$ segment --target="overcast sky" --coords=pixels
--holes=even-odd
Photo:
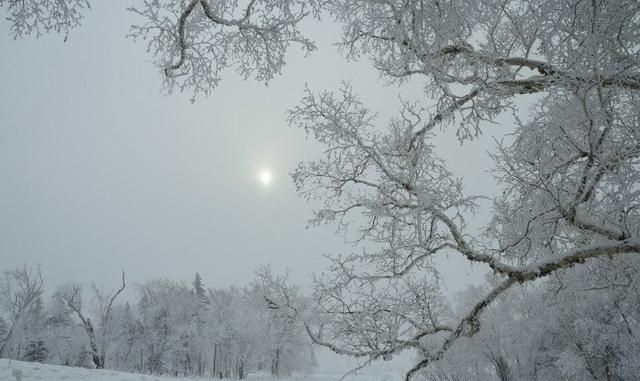
[[[420,84],[415,82],[403,88],[385,87],[367,61],[347,64],[330,44],[338,38],[337,26],[329,23],[307,27],[321,49],[306,60],[293,50],[281,77],[274,79],[267,87],[254,81],[244,81],[232,72],[227,72],[220,87],[209,97],[190,104],[188,94],[162,95],[160,75],[141,45],[125,38],[129,26],[137,20],[125,10],[127,1],[95,2],[81,27],[73,31],[66,43],[57,35],[13,41],[5,21],[0,22],[1,81],[0,96],[0,271],[25,264],[41,264],[49,287],[68,280],[93,281],[108,288],[117,286],[120,269],[125,269],[131,284],[159,277],[190,281],[197,270],[209,287],[247,284],[258,265],[271,263],[277,272],[290,267],[295,282],[308,285],[311,273],[321,271],[326,262],[322,255],[351,251],[332,229],[305,229],[313,207],[297,197],[289,175],[300,160],[318,158],[322,148],[306,138],[302,131],[285,124],[286,110],[299,102],[305,82],[314,90],[337,89],[341,80],[350,80],[369,107],[380,112],[383,119],[397,111],[399,91],[407,98],[420,97]],[[494,188],[485,169],[491,167],[485,151],[490,147],[491,136],[503,132],[499,127],[462,149],[450,130],[437,139],[440,151],[474,191],[491,193]],[[472,269],[460,260],[447,264],[450,289],[456,290],[466,283]],[[271,169],[274,178],[270,187],[264,188],[256,178],[261,168]]]

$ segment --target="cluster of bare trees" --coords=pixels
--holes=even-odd
[[[307,336],[302,325],[293,314],[283,313],[269,304],[270,295],[284,287],[284,278],[274,276],[268,268],[262,268],[252,284],[244,288],[206,289],[197,273],[192,285],[166,280],[155,280],[139,285],[139,300],[133,305],[116,300],[126,286],[124,272],[121,287],[113,292],[107,292],[93,285],[88,293],[77,283],[62,285],[55,291],[49,303],[45,303],[43,295],[43,280],[39,269],[26,267],[3,273],[0,300],[0,343],[2,350],[0,357],[73,366],[116,369],[141,373],[243,379],[253,372],[260,371],[278,376],[309,369],[315,362],[310,340]],[[287,288],[289,295],[298,298],[296,288]],[[91,303],[86,303],[82,298],[91,294]]]
[[[425,88],[424,99],[403,103],[397,117],[385,122],[365,106],[349,84],[336,93],[308,90],[300,104],[290,112],[289,120],[326,146],[325,157],[299,165],[293,177],[301,195],[324,203],[313,220],[318,223],[334,223],[359,246],[355,253],[333,258],[329,271],[317,279],[312,317],[302,317],[311,339],[337,352],[375,361],[409,349],[419,351],[421,358],[405,377],[421,375],[453,350],[482,332],[485,316],[523,285],[549,287],[561,273],[572,282],[596,280],[594,273],[604,272],[614,279],[622,271],[610,265],[619,259],[636,265],[640,246],[640,95],[640,8],[636,0],[470,0],[281,0],[193,1],[149,1],[134,9],[142,22],[131,29],[131,37],[144,39],[163,74],[166,87],[206,94],[219,83],[221,71],[230,67],[262,81],[282,72],[285,50],[294,44],[313,51],[313,43],[299,28],[301,20],[328,16],[342,26],[341,50],[347,59],[368,59],[387,81],[397,84],[418,80]],[[464,156],[465,142],[484,132],[503,114],[514,115],[510,135],[498,141],[491,151],[498,195],[473,193],[448,167],[432,144],[439,129],[456,129]],[[463,315],[448,315],[436,256],[456,255],[493,274],[492,286],[469,301]],[[602,365],[593,365],[585,338],[588,331],[555,327],[574,337],[589,377],[600,380],[622,356],[612,347]],[[33,25],[49,25],[50,21],[15,11],[58,0],[4,1],[0,5],[8,8],[14,30],[33,30]],[[639,311],[613,306],[601,319],[623,323],[633,337]],[[525,304],[511,304],[507,316],[519,316],[524,306],[537,304],[536,293],[524,293]],[[598,300],[611,289],[575,290],[580,299]],[[493,355],[494,367],[506,378],[509,359]],[[78,23],[64,15],[57,17],[63,31]],[[536,102],[531,110],[519,109],[524,94]],[[629,358],[638,358],[638,348],[629,345],[623,352]],[[576,306],[579,316],[589,314],[588,307]],[[479,221],[481,229],[469,229],[469,221]],[[563,352],[557,356],[568,359],[573,355]],[[586,279],[571,277],[572,270]]]

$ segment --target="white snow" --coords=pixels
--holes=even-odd
[[[155,376],[121,372],[110,370],[104,370],[68,367],[3,359],[0,359],[0,381],[85,381],[89,380],[94,381],[182,381],[213,380],[210,378],[191,378]],[[317,373],[302,374],[275,380],[271,376],[262,374],[253,374],[248,377],[248,381],[336,381],[341,379],[346,372],[345,363],[336,364],[335,369],[318,369]],[[345,381],[398,381],[403,379],[403,371],[388,363],[379,363],[359,371],[357,375],[346,376]]]

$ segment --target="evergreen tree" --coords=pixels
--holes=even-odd
[[[49,354],[48,350],[43,340],[33,340],[28,343],[23,358],[24,361],[37,362],[43,362],[48,358]]]
[[[194,280],[192,283],[193,287],[193,291],[199,298],[203,305],[204,304],[209,304],[209,300],[206,294],[206,291],[203,284],[202,279],[199,273],[197,272],[196,272]]]

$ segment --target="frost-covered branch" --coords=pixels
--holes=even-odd
[[[219,84],[221,71],[232,66],[245,78],[251,77],[266,82],[280,72],[285,63],[285,54],[291,44],[299,45],[307,54],[316,49],[313,41],[303,35],[298,25],[306,16],[317,16],[320,9],[320,1],[297,1],[286,0],[272,1],[256,0],[236,2],[218,2],[207,0],[173,1],[145,1],[143,5],[130,8],[144,23],[131,27],[130,38],[146,40],[148,50],[156,59],[156,64],[163,71],[165,87],[170,91],[176,89],[189,91],[196,95],[202,93],[207,94]]]
[[[83,18],[83,13],[91,7],[89,0],[0,0],[0,8],[6,8],[8,13],[7,20],[9,23],[11,32],[15,38],[24,37],[30,35],[40,36],[47,33],[53,32],[65,35],[65,41],[68,36],[71,29],[79,26]]]

